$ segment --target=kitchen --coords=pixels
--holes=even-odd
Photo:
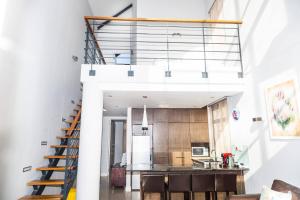
[[[220,170],[217,172],[227,173],[230,169],[230,173],[236,173],[237,177],[237,193],[244,193],[244,173],[248,169],[241,167],[235,167],[230,154],[230,166],[219,167],[222,162],[212,162],[216,160],[222,161],[221,153],[230,152],[230,139],[226,129],[228,128],[225,124],[228,120],[227,112],[223,110],[227,108],[226,99],[208,107],[198,108],[132,108],[131,113],[132,139],[130,143],[132,148],[131,157],[131,162],[127,167],[127,185],[131,185],[131,190],[140,190],[141,179],[142,175],[157,173],[163,174],[167,177],[170,172],[175,173],[196,173],[201,172],[205,169]],[[145,199],[159,199],[159,194],[151,193],[145,193]],[[184,194],[174,193],[171,199],[182,199]],[[204,199],[204,193],[196,193],[196,199]],[[147,130],[142,130],[145,125],[145,117],[147,122]],[[223,198],[223,194],[219,194],[219,199]]]

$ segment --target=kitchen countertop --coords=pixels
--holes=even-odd
[[[166,165],[154,164],[153,166],[144,164],[140,164],[138,165],[129,165],[126,167],[126,171],[131,172],[170,172],[174,171],[178,172],[182,171],[183,172],[191,171],[195,172],[200,171],[214,171],[218,172],[219,171],[245,172],[249,171],[249,168],[242,167],[236,168],[238,167],[232,168],[219,168],[221,167],[213,168],[208,168],[192,166],[174,166]]]

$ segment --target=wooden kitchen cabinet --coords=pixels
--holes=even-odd
[[[190,123],[190,132],[191,142],[194,143],[201,143],[206,142],[204,143],[209,143],[209,136],[208,127],[208,123]]]
[[[180,109],[166,108],[162,109],[158,108],[149,108],[147,111],[148,124],[153,124],[153,164],[167,164],[180,166],[192,164],[191,157],[191,143],[209,143],[207,112],[207,108],[199,109]],[[141,124],[143,117],[143,108],[132,108],[132,124]]]
[[[177,166],[183,166],[183,152],[181,151],[171,151],[170,154],[170,165]]]
[[[168,152],[169,146],[169,127],[168,123],[157,123],[153,124],[153,146],[155,150],[155,151],[162,152]]]
[[[169,153],[167,152],[154,152],[153,157],[153,163],[156,164],[163,164],[168,165],[169,163]]]
[[[176,122],[174,123],[183,122],[181,123],[186,122],[188,123],[190,120],[190,114],[189,109],[170,109],[168,112],[168,121],[171,122]]]
[[[208,117],[207,108],[205,107],[206,108],[198,109],[191,109],[190,112],[190,122],[203,122],[207,123],[208,121]]]
[[[168,164],[169,156],[168,151],[169,153],[169,142],[168,123],[154,123],[153,126],[153,147],[154,159],[153,157],[154,164]]]
[[[143,111],[145,111],[141,108],[133,108],[132,111],[132,124],[142,124],[143,116]],[[153,122],[153,109],[147,109],[147,116],[148,124],[152,124]]]
[[[170,165],[177,166],[190,166],[192,165],[192,161],[191,158],[192,160],[191,152],[190,150],[187,150],[183,151],[174,151],[170,152]]]
[[[169,109],[153,109],[153,122],[155,123],[168,122],[168,115]]]
[[[190,130],[189,123],[169,123],[169,141],[170,161],[170,165],[180,166],[187,165],[191,165],[191,147]]]
[[[173,150],[177,150],[181,151],[185,148],[189,148],[191,146],[190,137],[189,127],[189,123],[169,123],[169,149]]]
[[[183,165],[186,166],[191,166],[193,162],[192,162],[191,158],[192,160],[192,155],[191,150],[185,150],[187,151],[183,151]]]

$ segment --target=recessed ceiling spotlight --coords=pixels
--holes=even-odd
[[[107,112],[108,111],[104,108],[103,107],[103,112]]]
[[[147,99],[149,97],[147,96],[142,96],[142,98]]]

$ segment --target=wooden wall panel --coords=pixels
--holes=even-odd
[[[153,163],[156,164],[163,164],[168,165],[169,163],[169,153],[167,152],[154,152],[153,159]]]
[[[180,150],[181,152],[184,148],[188,148],[191,146],[189,128],[189,123],[169,123],[169,149],[176,150]]]
[[[153,126],[153,143],[154,151],[157,152],[168,152],[169,146],[169,127],[168,123],[154,123]]]
[[[169,114],[168,119],[168,121],[171,122],[188,122],[190,121],[189,110],[190,109],[169,109],[168,116]]]
[[[190,132],[191,142],[194,143],[201,142],[205,142],[209,143],[209,136],[208,127],[208,123],[190,123]]]
[[[133,108],[132,111],[132,124],[142,124],[143,114],[143,109],[141,108]],[[148,110],[147,108],[147,119],[149,124],[153,124],[153,109],[149,108]]]
[[[168,164],[169,158],[169,153],[168,155],[169,149],[169,136],[168,129],[169,131],[168,124],[169,123],[154,123],[153,128],[153,138],[154,164]]]
[[[154,123],[159,122],[157,123],[162,122],[168,122],[168,115],[169,109],[153,109],[153,121]]]
[[[206,122],[207,124],[208,120],[208,116],[207,109],[205,106],[205,108],[199,109],[191,109],[190,112],[190,122]]]

